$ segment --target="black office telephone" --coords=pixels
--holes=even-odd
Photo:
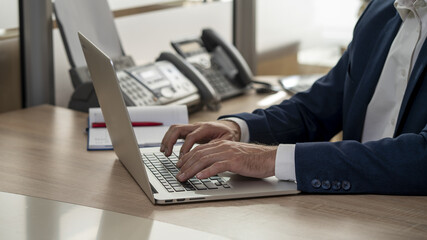
[[[230,98],[242,94],[246,92],[252,82],[252,72],[243,58],[236,48],[222,39],[217,33],[210,29],[204,29],[200,38],[188,39],[187,40],[175,41],[171,43],[174,49],[199,71],[203,74],[222,99]]]

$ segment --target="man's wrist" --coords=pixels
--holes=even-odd
[[[267,164],[268,166],[269,171],[268,176],[275,176],[276,161],[277,153],[278,146],[271,146],[267,157],[265,158],[268,159],[269,159]]]
[[[238,124],[234,121],[227,119],[223,119],[219,120],[221,121],[227,125],[228,125],[231,130],[232,130],[233,140],[239,142],[241,137],[241,130],[239,124]]]
[[[219,120],[224,121],[228,121],[233,122],[239,126],[239,141],[242,142],[249,142],[250,139],[249,130],[247,123],[243,120],[239,118],[234,117],[231,117],[227,118],[223,118]]]

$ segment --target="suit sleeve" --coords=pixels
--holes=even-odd
[[[333,193],[367,193],[388,194],[427,195],[427,175],[425,171],[427,167],[427,124],[419,134],[413,133],[403,134],[396,138],[385,138],[380,140],[363,143],[349,140],[335,143],[330,142],[318,143],[300,143],[296,145],[295,155],[296,173],[299,190],[306,192]]]

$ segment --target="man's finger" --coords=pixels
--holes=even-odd
[[[210,144],[202,144],[204,145],[199,145],[189,152],[183,155],[182,156],[179,160],[176,165],[180,168],[185,171],[194,161],[198,161],[203,155],[214,153],[219,151],[220,150],[216,149],[216,145]]]
[[[210,166],[208,167],[196,174],[196,177],[199,179],[205,179],[216,175],[223,172],[232,170],[231,165],[232,164],[231,161],[227,160],[223,160],[225,161],[219,161],[214,163]]]
[[[184,181],[194,176],[202,170],[207,168],[213,164],[215,164],[215,162],[220,161],[224,158],[223,157],[221,153],[214,153],[212,154],[205,154],[201,157],[192,162],[192,164],[187,167],[184,171],[181,170],[179,174],[177,176],[178,180],[183,181]]]
[[[183,144],[181,147],[180,153],[180,157],[189,152],[190,150],[196,142],[199,142],[204,135],[204,132],[200,130],[202,128],[197,128],[186,136]]]
[[[196,126],[192,125],[172,125],[166,133],[162,140],[161,147],[160,151],[161,150],[166,156],[170,156],[172,152],[174,144],[175,144],[178,139],[185,138],[185,136],[196,128]]]
[[[212,137],[214,133],[211,131],[215,131],[213,129],[204,127],[205,126],[201,126],[185,136],[185,141],[181,148],[180,156],[181,156],[189,152],[196,142],[197,143],[205,143],[209,141]]]

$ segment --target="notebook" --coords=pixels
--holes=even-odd
[[[299,193],[295,182],[281,181],[274,177],[260,179],[250,178],[227,172],[218,175],[210,178],[200,180],[193,177],[185,183],[178,182],[174,177],[179,170],[174,166],[178,158],[175,154],[168,158],[163,155],[158,147],[152,148],[139,148],[122,95],[112,61],[107,55],[79,32],[79,37],[86,61],[93,81],[96,94],[104,117],[114,150],[118,158],[153,204],[169,204],[229,199],[272,196],[294,194]],[[179,152],[179,146],[174,148],[174,152]]]
[[[188,124],[188,113],[186,105],[162,105],[158,106],[131,106],[127,107],[139,147],[156,147],[160,146],[163,136],[171,125],[176,124]],[[112,150],[113,148],[108,132],[105,126],[105,122],[100,108],[89,108],[88,126],[87,131],[88,135],[87,150]],[[184,141],[178,141],[181,143]]]

